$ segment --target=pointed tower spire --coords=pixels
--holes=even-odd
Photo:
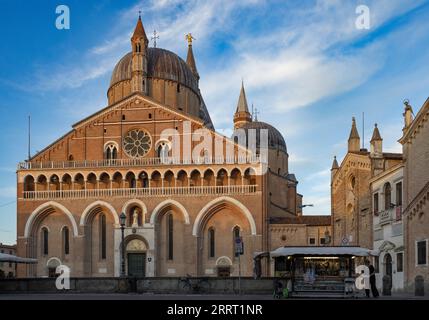
[[[331,179],[332,181],[334,177],[339,168],[339,166],[335,155],[334,158],[331,169]]]
[[[382,139],[377,124],[375,124],[372,137],[370,143],[371,147],[370,152],[372,156],[380,156],[382,153]]]
[[[333,161],[331,170],[334,170],[339,168],[339,167],[336,156],[334,156],[334,160]]]
[[[139,11],[139,17],[133,34],[131,38],[132,55],[131,74],[131,92],[140,92],[146,95],[148,94],[147,85],[147,56],[148,44],[149,42],[145,32],[141,18],[141,14]]]
[[[243,124],[248,122],[252,122],[252,117],[248,109],[247,99],[246,97],[243,80],[242,83],[240,94],[237,105],[236,111],[234,115],[234,128],[238,128],[239,127]]]
[[[196,78],[198,82],[200,78],[197,69],[193,52],[192,45],[193,40],[195,40],[191,33],[188,33],[185,37],[188,42],[188,49],[186,62],[189,67]]]
[[[245,112],[249,113],[248,107],[247,100],[245,92],[243,80],[241,88],[238,102],[236,110],[236,114],[238,112]]]
[[[139,17],[131,40],[137,40],[141,38],[145,40],[144,41],[148,43],[148,39],[145,32],[143,24],[141,18],[141,13],[139,10]]]
[[[360,138],[356,125],[356,121],[354,116],[352,119],[352,126],[349,137],[348,142],[348,151],[351,152],[356,152],[360,151]]]
[[[382,141],[382,140],[378,127],[377,123],[375,123],[375,128],[374,126],[373,134],[371,140],[371,142],[376,141]]]

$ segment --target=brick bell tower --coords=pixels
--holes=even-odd
[[[134,32],[131,38],[132,54],[132,68],[131,91],[134,92],[141,92],[146,95],[148,94],[147,75],[147,66],[148,44],[148,40],[141,20],[141,16],[139,12],[139,18],[136,25]]]

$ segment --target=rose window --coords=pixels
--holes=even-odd
[[[134,158],[137,158],[145,156],[151,148],[151,139],[148,133],[142,130],[135,129],[128,132],[124,138],[123,145],[124,150],[127,155]]]

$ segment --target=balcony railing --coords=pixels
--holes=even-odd
[[[95,198],[116,197],[128,198],[139,197],[155,197],[178,196],[205,196],[216,195],[239,194],[243,194],[243,195],[256,193],[257,189],[257,185],[233,185],[229,186],[204,186],[182,187],[161,187],[139,188],[102,189],[65,190],[49,191],[23,191],[23,199],[28,200],[39,200],[62,199],[74,198],[75,199]]]
[[[202,157],[191,159],[183,159],[170,157],[166,158],[151,158],[129,159],[116,159],[69,161],[53,161],[31,162],[20,162],[18,165],[18,170],[45,169],[59,169],[82,168],[116,167],[135,167],[161,165],[184,165],[207,164],[229,164],[244,163],[254,164],[261,163],[264,157],[260,155],[255,156],[223,157]]]

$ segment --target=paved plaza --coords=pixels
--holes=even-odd
[[[273,295],[227,295],[193,294],[189,295],[173,294],[120,294],[80,293],[60,293],[56,294],[48,293],[29,293],[9,294],[0,294],[0,300],[185,300],[243,300],[245,301],[274,300]],[[411,294],[395,294],[391,296],[380,296],[377,300],[429,300],[429,296],[417,297]],[[315,297],[313,298],[299,298],[299,299],[328,299],[325,297]],[[350,300],[368,300],[366,297],[359,297],[355,299],[347,299]],[[293,299],[288,300],[298,300],[298,298]],[[369,300],[374,300],[376,299],[370,298]]]

